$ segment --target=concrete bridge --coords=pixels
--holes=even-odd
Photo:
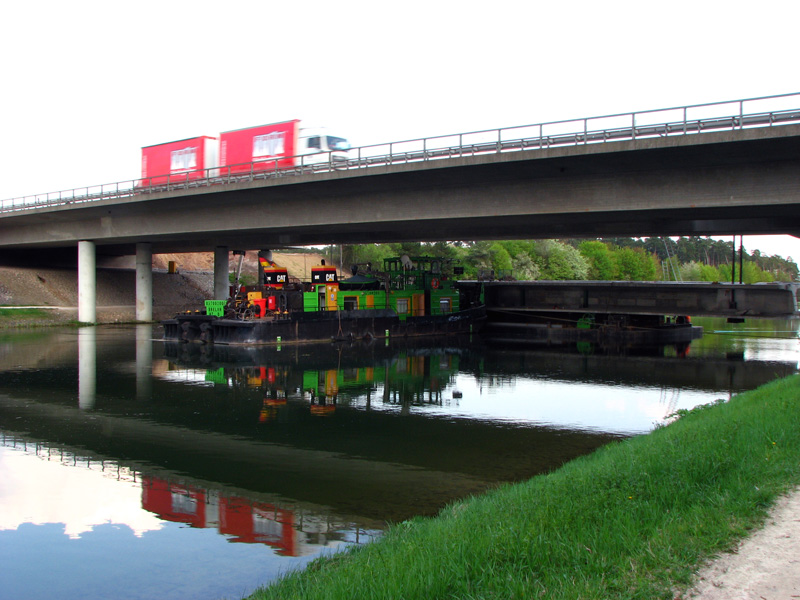
[[[204,179],[149,186],[133,181],[0,202],[0,251],[51,252],[55,249],[78,249],[80,321],[94,321],[94,269],[98,255],[137,254],[137,317],[147,321],[152,313],[151,253],[215,250],[215,295],[222,298],[227,291],[228,249],[268,248],[289,245],[429,240],[677,235],[800,234],[800,110],[750,110],[769,98],[720,103],[721,115],[692,120],[690,112],[708,105],[575,120],[572,131],[561,122],[386,144],[386,150],[376,147],[355,149],[352,160],[236,177],[213,171]],[[789,97],[800,105],[800,94]]]

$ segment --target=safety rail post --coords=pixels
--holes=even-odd
[[[637,113],[633,112],[635,113],[631,113],[631,128],[632,132],[631,136],[635,141],[636,137],[636,122],[635,118]]]

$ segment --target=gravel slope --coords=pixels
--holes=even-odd
[[[62,310],[53,311],[53,321],[75,320],[77,303],[77,271],[70,269],[37,267],[33,268],[0,267],[0,305],[57,307]],[[165,318],[184,308],[202,305],[203,300],[211,296],[213,289],[213,274],[207,271],[183,272],[172,274],[155,271],[153,275],[154,319]],[[135,271],[131,269],[97,269],[97,314],[99,322],[131,321],[135,319]]]

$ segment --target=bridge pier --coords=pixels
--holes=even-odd
[[[96,256],[95,243],[92,241],[78,241],[78,321],[85,323],[96,323]]]
[[[152,321],[153,315],[153,284],[152,261],[152,244],[148,243],[136,243],[136,300],[135,317],[137,321]]]
[[[214,299],[219,300],[226,300],[229,295],[229,288],[230,284],[229,277],[229,248],[226,246],[216,246],[214,254]]]

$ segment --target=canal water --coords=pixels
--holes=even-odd
[[[690,345],[640,348],[587,346],[514,346],[482,340],[377,340],[368,345],[294,345],[254,348],[212,347],[163,343],[157,325],[0,332],[0,598],[123,599],[236,599],[323,554],[377,539],[388,525],[419,515],[434,515],[449,502],[549,470],[616,439],[649,432],[676,411],[719,400],[798,370],[798,321],[754,321],[733,325],[721,320],[704,320],[705,335]]]

